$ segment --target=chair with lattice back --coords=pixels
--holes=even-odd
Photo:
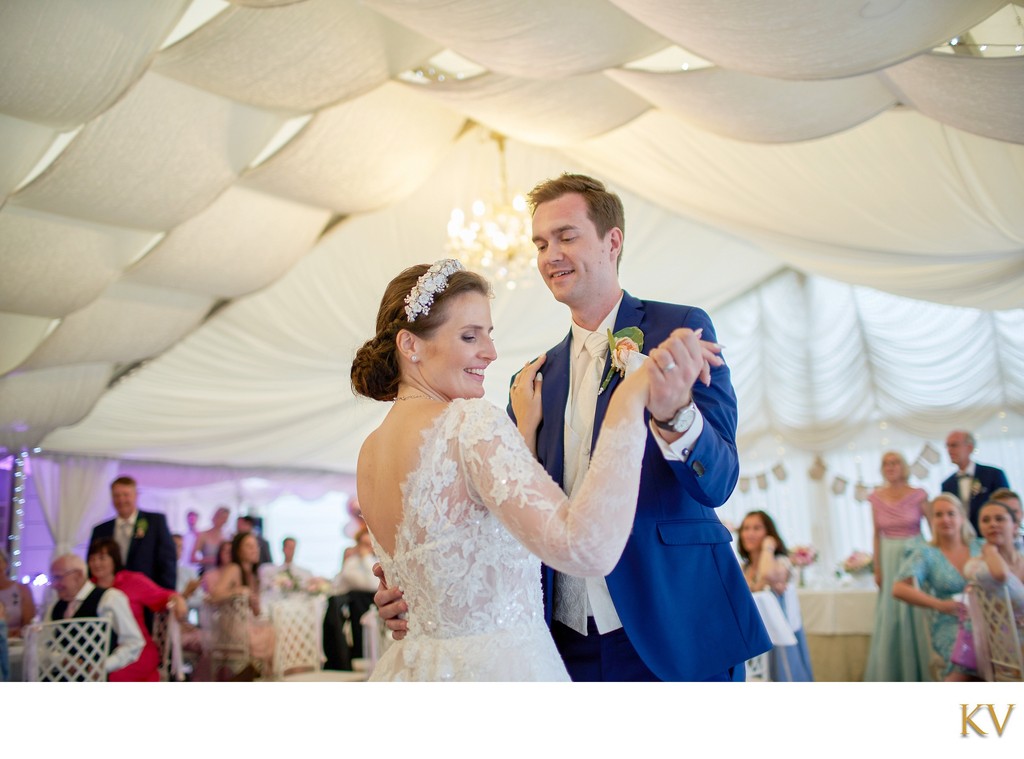
[[[32,648],[31,655],[26,657],[26,680],[41,682],[102,682],[107,680],[105,662],[109,654],[111,630],[110,622],[107,618],[85,617],[56,620],[39,624],[30,629],[28,645]]]
[[[324,660],[322,637],[326,600],[321,597],[295,593],[273,601],[269,606],[275,636],[273,662],[274,672],[279,677],[302,672],[316,672],[321,670]]]
[[[158,669],[160,682],[174,681],[185,681],[184,672],[180,624],[170,609],[154,614],[152,638],[160,655],[160,663]]]
[[[1024,656],[1008,589],[1005,585],[998,588],[988,588],[978,583],[969,583],[968,605],[971,612],[974,641],[978,660],[979,672],[987,681],[1004,682],[1021,682],[1024,678]]]
[[[767,682],[771,680],[769,664],[770,658],[770,652],[766,652],[745,661],[745,680],[749,682]]]
[[[252,614],[247,596],[237,595],[216,604],[205,602],[200,613],[201,627],[204,632],[204,647],[208,661],[210,678],[216,681],[231,680],[244,673],[251,664],[249,638],[249,627],[252,620]]]

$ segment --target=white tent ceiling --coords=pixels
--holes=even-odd
[[[241,0],[231,3],[179,0],[10,0],[0,7],[0,405],[0,446],[207,465],[282,466],[351,471],[361,441],[385,407],[351,397],[347,379],[351,355],[370,333],[382,287],[401,267],[441,257],[449,211],[494,188],[499,157],[487,129],[507,135],[509,184],[519,190],[568,169],[593,173],[622,194],[628,208],[623,283],[637,295],[702,305],[712,312],[737,378],[741,445],[772,435],[813,451],[831,446],[880,417],[915,435],[941,435],[948,425],[1024,413],[1024,62],[1021,8],[998,0],[791,0],[785,3],[700,0]],[[488,396],[501,404],[510,371],[563,336],[569,317],[537,281],[494,300],[500,359],[487,378]],[[441,76],[437,64],[474,74]]]

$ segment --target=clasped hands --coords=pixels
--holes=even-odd
[[[649,353],[644,364],[651,380],[647,408],[656,419],[667,420],[692,401],[691,387],[699,379],[706,387],[711,385],[711,369],[725,364],[720,355],[722,348],[720,344],[702,339],[702,329],[678,328]],[[512,409],[521,427],[536,428],[542,418],[540,369],[547,357],[543,354],[536,359],[527,363],[515,378],[510,393]]]

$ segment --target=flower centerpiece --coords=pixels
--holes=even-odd
[[[842,561],[842,570],[852,575],[862,575],[873,571],[873,555],[859,550],[855,550],[847,557]]]
[[[326,596],[331,594],[333,587],[331,581],[325,578],[313,576],[307,579],[303,585],[303,591],[310,595],[319,596]]]
[[[804,587],[805,583],[804,576],[804,569],[812,564],[817,560],[818,556],[817,550],[810,544],[796,546],[789,552],[789,559],[796,569],[797,573],[799,587]]]
[[[273,577],[271,584],[272,589],[280,593],[289,593],[298,590],[298,584],[290,572],[278,572]]]

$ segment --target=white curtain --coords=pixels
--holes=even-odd
[[[108,489],[117,472],[118,462],[109,459],[69,456],[54,456],[50,457],[32,456],[30,460],[36,487],[44,515],[54,541],[53,557],[69,552],[88,538],[91,528],[109,514],[110,504]]]

